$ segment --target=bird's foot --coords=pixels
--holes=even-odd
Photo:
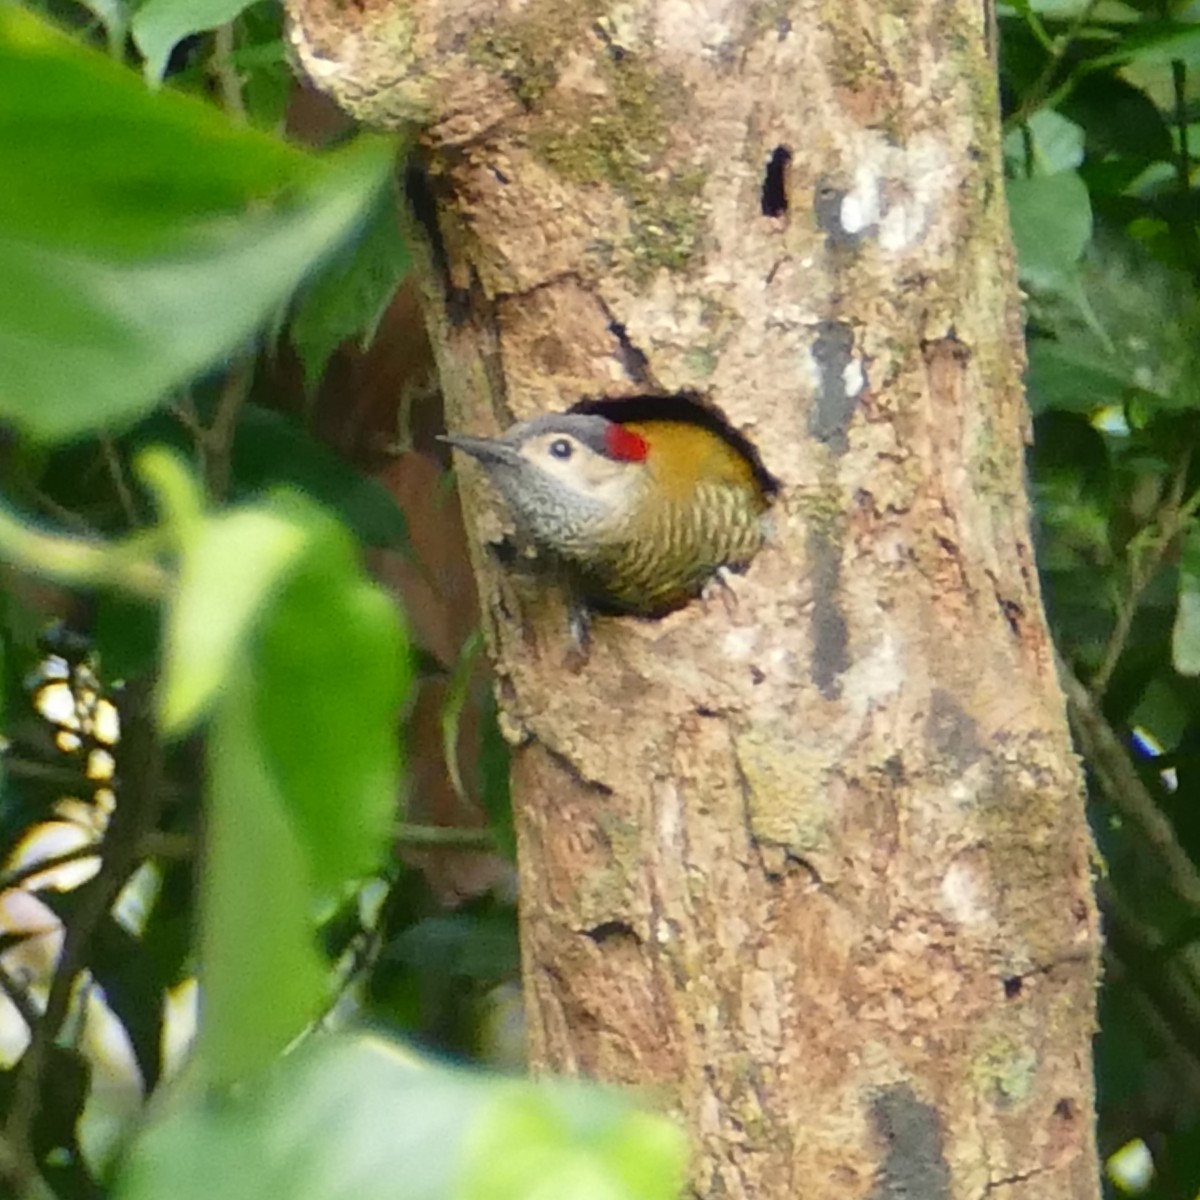
[[[700,594],[701,601],[707,612],[713,601],[719,596],[727,616],[732,617],[736,612],[738,604],[737,593],[731,581],[736,572],[728,566],[720,566],[704,584]]]
[[[591,613],[583,601],[573,600],[568,606],[568,629],[570,636],[570,645],[566,656],[565,665],[573,672],[578,672],[586,665],[590,657],[591,635]]]

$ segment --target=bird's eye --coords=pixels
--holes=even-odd
[[[573,450],[572,442],[565,438],[557,438],[549,444],[549,452],[552,456],[561,460],[567,460],[572,456]]]

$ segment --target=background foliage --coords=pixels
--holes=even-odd
[[[1027,302],[1028,394],[1035,421],[1030,473],[1037,503],[1039,566],[1068,690],[1072,724],[1088,769],[1092,820],[1104,862],[1098,884],[1107,940],[1097,1055],[1101,1143],[1106,1155],[1133,1144],[1110,1165],[1115,1180],[1133,1190],[1142,1178],[1136,1168],[1148,1150],[1156,1171],[1148,1195],[1190,1199],[1200,1191],[1200,945],[1200,875],[1200,524],[1200,465],[1197,461],[1200,243],[1194,156],[1200,100],[1200,13],[1194,4],[1096,3],[1013,4],[1001,18],[1001,72],[1010,208]]]
[[[385,312],[402,341],[421,343],[420,325],[396,298],[409,258],[399,229],[395,140],[357,134],[301,92],[284,59],[277,6],[151,0],[134,10],[109,0],[86,9],[0,7],[0,654],[5,739],[0,790],[0,1194],[72,1197],[455,1197],[503,1200],[541,1193],[650,1200],[678,1192],[685,1146],[674,1126],[600,1090],[498,1079],[431,1055],[519,1062],[511,846],[502,745],[486,700],[469,591],[459,604],[413,547],[453,525],[439,462],[411,450],[436,415],[435,395],[411,363],[386,380],[386,411],[363,410],[351,377]],[[363,567],[363,549],[406,602],[401,607]],[[415,540],[398,494],[427,505]],[[174,1083],[144,1123],[143,1101],[169,1075]],[[198,1029],[195,976],[205,981]],[[433,618],[456,609],[457,629]]]
[[[520,1030],[504,752],[483,680],[469,577],[434,435],[443,421],[406,273],[393,141],[358,134],[297,83],[285,57],[277,4],[236,0],[48,0],[31,8],[0,7],[0,617],[0,1144],[0,1192],[62,1197],[200,1195],[520,1197],[542,1188],[585,1198],[674,1195],[684,1152],[674,1130],[600,1091],[542,1089],[439,1066],[429,1053],[519,1066]],[[1192,146],[1200,103],[1200,14],[1193,3],[1029,0],[1000,7],[1000,75],[1010,207],[1025,295],[1040,565],[1079,748],[1087,763],[1108,942],[1098,1054],[1102,1146],[1115,1188],[1183,1200],[1200,1194],[1200,695],[1200,466],[1196,462],[1200,244]],[[197,1052],[178,1073],[195,1018],[195,972],[206,980]],[[168,1074],[176,1081],[143,1128],[143,1101]],[[304,1158],[261,1150],[304,1145]],[[205,1098],[234,1084],[224,1106]]]

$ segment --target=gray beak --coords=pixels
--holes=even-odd
[[[485,465],[497,463],[513,464],[520,458],[519,454],[513,447],[502,441],[495,439],[482,438],[465,435],[440,435],[438,439],[465,453],[470,455]]]

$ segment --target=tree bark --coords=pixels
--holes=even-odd
[[[588,663],[572,668],[561,601],[491,552],[508,518],[475,473],[464,480],[497,685],[512,740],[526,993],[535,1065],[660,1088],[694,1136],[696,1193],[739,1197],[1090,1198],[1098,1195],[1090,1053],[1098,944],[1081,789],[1041,607],[1023,487],[1022,339],[1001,179],[997,106],[987,18],[981,0],[814,4],[791,0],[414,0],[394,4],[291,0],[293,42],[312,78],[370,124],[418,120],[438,209],[429,318],[455,426],[480,434],[587,397],[695,390],[753,442],[780,487],[770,541],[726,602],[696,603],[662,620],[600,619]]]

